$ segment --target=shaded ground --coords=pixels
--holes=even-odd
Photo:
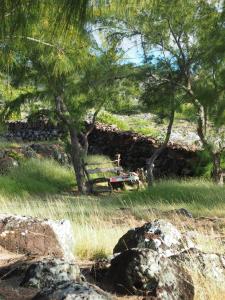
[[[37,290],[36,289],[24,288],[19,286],[22,279],[23,275],[22,273],[16,273],[16,269],[18,264],[22,264],[26,262],[28,258],[26,256],[17,254],[7,251],[0,246],[0,300],[28,300],[32,298],[36,294]]]

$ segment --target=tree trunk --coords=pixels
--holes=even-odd
[[[217,183],[223,183],[223,179],[221,182],[221,154],[219,153],[212,153],[213,168],[212,172],[212,176],[213,180]]]
[[[63,100],[63,96],[61,95],[56,95],[55,98],[56,111],[59,117],[67,127],[69,130],[71,142],[71,154],[72,162],[75,174],[78,190],[80,193],[84,194],[88,191],[87,190],[85,182],[85,177],[83,165],[83,150],[80,144],[77,131],[76,128],[73,127],[73,123],[69,117],[68,119],[68,110]]]
[[[147,178],[148,186],[152,186],[154,183],[154,163],[155,161],[161,154],[165,149],[170,139],[172,128],[174,120],[175,110],[174,105],[171,110],[170,116],[165,139],[161,146],[157,149],[156,149],[150,159],[147,160]]]
[[[88,139],[88,135],[84,134],[83,137],[83,155],[86,157],[88,155],[89,143]]]
[[[76,130],[73,128],[71,128],[69,129],[71,141],[71,154],[72,162],[76,178],[78,189],[79,192],[83,194],[87,194],[87,190],[85,182],[85,176],[83,166],[83,152],[81,148]]]

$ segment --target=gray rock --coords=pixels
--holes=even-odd
[[[58,283],[63,282],[74,280],[77,282],[82,282],[82,277],[80,271],[80,269],[78,265],[71,261],[65,261],[61,259],[49,259],[45,258],[45,259],[36,262],[30,265],[25,274],[23,281],[21,282],[21,286],[30,287],[41,289],[53,286]]]
[[[18,167],[18,162],[14,159],[10,157],[5,157],[0,159],[0,174],[6,174],[12,169]]]
[[[0,159],[3,159],[5,156],[5,151],[4,150],[0,150]]]
[[[197,272],[204,276],[224,285],[225,285],[225,255],[213,253],[205,253],[195,248],[194,248],[184,251],[177,255],[172,256],[171,259],[177,263],[178,264],[185,267]]]
[[[132,248],[146,248],[154,250],[161,254],[165,256],[170,256],[190,247],[193,247],[193,243],[188,239],[183,236],[178,229],[169,222],[162,220],[156,220],[152,222],[144,224],[142,227],[138,227],[134,229],[129,230],[126,234],[122,236],[114,248],[112,253],[119,253]]]
[[[130,249],[121,253],[112,260],[107,277],[108,282],[113,286],[118,293],[125,294],[129,294],[142,295],[156,298],[153,299],[168,300],[190,300],[194,298],[194,288],[192,280],[189,274],[184,269],[173,262],[173,261],[166,257],[160,257],[157,252],[149,249]]]
[[[176,209],[170,210],[165,212],[165,215],[169,215],[172,214],[186,217],[187,218],[193,218],[193,216],[187,209],[183,208],[178,208],[180,209]]]
[[[99,288],[95,286],[88,283],[86,283],[80,284],[73,281],[69,281],[61,284],[59,284],[53,287],[44,289],[35,296],[32,300],[86,300],[112,300],[113,298]]]

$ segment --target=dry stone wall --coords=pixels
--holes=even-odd
[[[158,146],[158,141],[152,138],[144,136],[128,131],[121,131],[114,126],[110,126],[97,123],[89,138],[89,153],[94,154],[103,154],[114,158],[116,154],[120,153],[122,160],[121,162],[123,167],[132,170],[136,170],[139,168],[145,167],[147,160]],[[196,148],[183,145],[174,144],[170,143],[155,164],[155,173],[156,177],[171,176],[193,176],[195,167],[198,162],[198,158]],[[7,136],[5,137],[11,140],[36,141],[58,139],[65,133],[59,126],[44,122],[37,121],[32,123],[20,122],[9,123]]]
[[[21,141],[19,140],[28,141],[35,141],[52,140],[57,139],[62,136],[63,132],[62,128],[48,121],[42,121],[36,120],[38,121],[29,122],[23,121],[13,122],[9,122],[7,125],[7,131],[6,138],[10,140],[16,140]]]
[[[121,153],[122,165],[126,168],[133,170],[144,167],[146,165],[146,161],[153,153],[158,146],[157,140],[131,132],[123,132],[112,126],[105,126],[101,124],[96,124],[96,126],[89,138],[89,149],[90,153],[101,153],[114,158],[117,153]],[[195,148],[174,144],[169,144],[163,153],[155,163],[155,172],[157,177],[168,176],[193,176],[194,174],[193,170],[198,162],[198,156]]]

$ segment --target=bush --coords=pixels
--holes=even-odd
[[[200,151],[196,154],[198,154],[199,162],[197,166],[196,166],[194,170],[195,172],[195,176],[200,176],[204,178],[210,179],[211,177],[212,172],[213,168],[212,158],[211,157],[207,150],[202,150],[204,151]],[[225,155],[221,155],[221,168],[225,169]]]

